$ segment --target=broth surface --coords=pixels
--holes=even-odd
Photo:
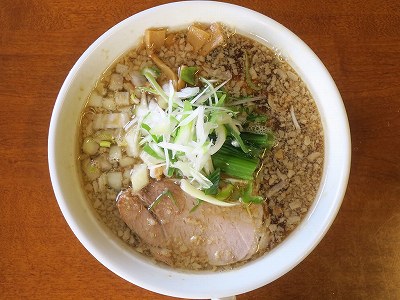
[[[187,30],[168,32],[165,43],[158,51],[158,57],[176,73],[181,65],[200,67],[198,75],[221,82],[230,79],[224,88],[235,102],[250,96],[256,100],[245,104],[248,116],[254,113],[267,115],[267,121],[252,124],[252,129],[258,132],[271,131],[275,137],[275,145],[264,157],[256,178],[259,195],[266,199],[263,205],[268,213],[263,225],[268,235],[267,249],[260,251],[244,262],[259,256],[269,251],[281,242],[300,223],[315,199],[320,183],[323,168],[324,138],[322,125],[317,107],[305,84],[289,64],[273,51],[260,43],[224,28],[225,39],[223,43],[205,55],[200,55],[187,40]],[[95,160],[100,172],[92,175],[82,172],[83,184],[88,198],[101,219],[111,231],[137,251],[150,256],[149,248],[122,220],[116,204],[116,198],[121,189],[130,187],[130,173],[132,166],[141,162],[139,158],[134,158],[127,155],[123,141],[125,133],[121,122],[128,122],[132,117],[132,108],[139,103],[143,93],[137,87],[142,85],[140,71],[145,67],[153,67],[155,64],[149,56],[145,45],[141,44],[127,53],[105,72],[93,90],[83,111],[80,132],[80,145],[85,145],[90,137],[97,136],[97,144],[88,144],[85,152],[81,146],[79,156],[83,169],[87,168],[87,162]],[[96,115],[101,114],[107,115],[123,113],[124,117],[116,121],[114,128],[104,129],[96,129]],[[191,264],[189,260],[187,265],[176,265],[184,269],[217,269],[217,267],[206,264]],[[109,140],[111,135],[114,139],[108,146],[104,143]],[[159,81],[167,81],[164,74],[160,76]],[[246,78],[246,55],[248,60],[248,73]],[[220,268],[231,268],[238,264],[234,264]]]

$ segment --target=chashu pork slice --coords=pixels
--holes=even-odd
[[[182,191],[179,185],[172,180],[164,179],[159,181],[154,181],[135,194],[129,189],[120,193],[117,200],[117,204],[121,217],[128,226],[140,239],[144,247],[148,249],[155,258],[171,266],[186,268],[204,268],[212,266],[219,266],[228,265],[248,259],[258,252],[263,250],[269,241],[269,235],[264,224],[266,213],[262,205],[256,204],[248,207],[241,205],[230,207],[222,207],[202,202],[196,209],[192,210],[198,201]],[[156,205],[152,203],[157,199]]]

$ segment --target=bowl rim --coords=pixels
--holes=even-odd
[[[351,151],[350,131],[346,113],[340,94],[330,74],[314,52],[299,38],[287,28],[270,18],[252,10],[237,5],[213,1],[191,1],[189,2],[174,2],[154,7],[133,15],[115,25],[98,38],[80,57],[72,68],[64,82],[57,97],[50,123],[48,139],[48,160],[50,176],[56,199],[64,217],[75,235],[89,252],[106,267],[122,278],[141,287],[161,294],[184,298],[225,297],[230,295],[243,293],[260,287],[282,276],[297,265],[315,248],[326,233],[334,220],[342,203],[346,188],[350,171]],[[324,80],[330,97],[336,101],[337,120],[340,125],[337,129],[343,135],[342,146],[338,155],[342,158],[341,165],[337,167],[337,187],[334,194],[330,198],[334,200],[330,205],[325,205],[327,210],[324,218],[320,224],[315,224],[310,216],[307,220],[303,220],[296,230],[290,234],[289,238],[269,252],[268,257],[287,257],[280,268],[273,275],[269,274],[260,275],[261,266],[266,267],[265,256],[235,270],[215,274],[203,273],[195,274],[150,266],[150,270],[157,272],[165,272],[164,275],[174,277],[181,281],[183,287],[189,279],[191,282],[201,284],[199,288],[191,290],[187,287],[182,289],[175,285],[152,283],[147,280],[129,272],[121,271],[119,267],[109,260],[109,254],[100,249],[92,243],[91,239],[83,232],[76,221],[73,213],[67,203],[60,178],[60,167],[56,164],[57,158],[56,148],[57,132],[60,126],[59,121],[69,87],[76,77],[79,70],[91,54],[105,40],[117,32],[124,25],[138,18],[160,13],[165,9],[177,8],[183,9],[193,5],[204,8],[231,10],[246,14],[260,23],[274,28],[302,49],[306,56],[315,63]],[[258,277],[235,286],[217,288],[212,291],[204,291],[204,284],[208,285],[216,278],[225,282],[235,281],[236,273],[245,269],[247,274],[257,271]],[[306,243],[301,245],[301,252],[296,253],[289,247],[283,248],[281,244],[297,239],[296,233],[306,226],[310,227],[314,225],[320,225],[310,236]],[[149,268],[147,261],[134,260],[144,268]],[[321,189],[325,186],[326,182],[322,182]],[[324,166],[324,173],[328,167]]]

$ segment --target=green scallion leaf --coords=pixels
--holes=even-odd
[[[256,203],[258,204],[263,202],[264,201],[263,197],[256,195],[252,195],[253,189],[253,184],[251,181],[242,192],[240,196],[241,201],[244,203]]]
[[[158,83],[156,79],[160,74],[160,72],[159,70],[155,68],[146,67],[141,71],[142,75],[144,75],[149,82],[153,89],[155,90],[156,94],[160,95],[163,100],[167,103],[168,103],[168,97],[165,92]]]
[[[190,211],[190,213],[193,213],[196,209],[197,211],[197,209],[203,201],[199,199],[195,199],[197,200],[197,202],[192,208]]]
[[[256,123],[262,123],[266,122],[268,118],[264,115],[251,114],[247,116],[246,121]]]
[[[244,153],[248,153],[250,151],[246,145],[244,143],[240,135],[240,132],[239,132],[232,127],[231,125],[227,124],[225,126],[229,134],[235,138],[235,139],[238,143],[240,147]]]
[[[168,169],[167,175],[168,177],[172,177],[173,176],[175,171],[176,171],[176,168],[170,167]]]
[[[143,151],[144,151],[155,158],[162,160],[164,160],[164,158],[160,156],[157,152],[150,147],[149,144],[147,144],[143,147]]]
[[[224,144],[219,151],[212,156],[213,164],[215,168],[220,168],[221,172],[233,177],[248,180],[252,180],[255,171],[259,163],[259,159],[251,157],[239,149],[229,145]]]
[[[150,126],[144,123],[142,123],[141,125],[141,129],[142,128],[148,132],[148,133],[152,138],[154,142],[158,143],[162,141],[162,136],[158,137],[150,132],[151,129]]]
[[[198,67],[194,66],[191,67],[187,66],[182,66],[182,67],[180,70],[180,78],[184,81],[192,85],[195,85],[196,82],[195,75],[198,71]]]
[[[260,148],[264,148],[268,150],[270,150],[274,144],[275,142],[274,137],[272,133],[262,134],[253,133],[249,132],[242,132],[241,135],[242,140],[247,144],[249,144]]]
[[[205,194],[208,195],[213,195],[217,194],[220,180],[220,176],[221,170],[218,168],[211,173],[206,177],[212,182],[212,186],[204,191]]]
[[[234,186],[232,184],[228,184],[220,190],[215,196],[216,199],[223,201],[229,198],[232,194],[234,190]]]
[[[102,140],[101,142],[100,140],[100,144],[99,142],[100,147],[110,148],[111,144],[111,143],[110,141]]]
[[[166,196],[171,200],[172,200],[176,207],[177,206],[178,206],[176,201],[169,189],[165,189],[161,194],[157,196],[155,200],[152,202],[148,208],[149,211],[153,209],[162,199],[162,198]]]
[[[227,95],[226,93],[222,93],[219,91],[218,90],[217,95],[219,100],[218,101],[215,105],[217,107],[223,107],[225,104],[225,100],[227,99]]]

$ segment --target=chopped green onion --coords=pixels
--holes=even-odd
[[[256,123],[261,123],[266,122],[268,118],[267,117],[263,115],[259,115],[255,114],[251,113],[253,114],[248,115],[246,119],[246,121]]]
[[[222,172],[230,176],[237,178],[248,180],[253,180],[253,176],[256,169],[259,163],[259,159],[250,157],[235,147],[224,144],[218,152],[212,155],[212,160],[215,168],[220,168]]]
[[[225,85],[230,79],[227,79],[227,80],[221,83],[221,84],[214,88],[214,87],[211,88],[212,84],[211,86],[207,84],[207,86],[196,96],[191,100],[191,103],[201,104],[211,97],[213,95]],[[204,82],[204,78],[200,78],[203,82]]]
[[[164,157],[163,157],[156,152],[149,144],[147,144],[143,147],[143,151],[144,151],[153,157],[161,160],[164,160]]]
[[[172,177],[174,173],[176,170],[176,168],[170,167],[168,169],[167,175],[168,177]]]
[[[263,197],[255,195],[252,195],[253,189],[253,184],[254,183],[250,182],[243,191],[241,195],[240,196],[240,200],[245,203],[261,203],[264,201]]]
[[[242,132],[241,135],[242,140],[248,144],[250,144],[259,147],[269,149],[267,150],[271,149],[275,142],[274,137],[272,133],[262,134],[253,133],[249,132]]]
[[[204,191],[205,194],[208,195],[213,195],[217,194],[220,180],[220,170],[219,168],[215,170],[210,174],[206,177],[212,182],[212,186]]]
[[[144,123],[141,124],[141,128],[142,128],[147,131],[153,140],[153,141],[157,143],[162,141],[162,137],[158,137],[150,132],[151,130],[150,126]]]
[[[212,96],[214,96],[215,105],[218,102],[217,89],[215,89],[212,83],[208,80],[202,77],[200,77],[200,79],[203,83],[207,84],[209,89],[210,89],[210,93],[211,93],[208,98],[210,106],[212,106],[213,105],[212,100]]]
[[[228,124],[226,125],[225,125],[228,131],[228,133],[232,135],[238,143],[240,147],[244,153],[248,153],[250,151],[246,145],[244,143],[240,135],[240,132],[235,128],[232,125]]]
[[[229,198],[232,194],[234,189],[234,186],[231,184],[229,183],[219,191],[215,196],[217,199],[221,200],[225,200]]]
[[[227,94],[225,93],[220,92],[222,91],[217,91],[218,100],[218,102],[214,105],[217,107],[223,107],[225,103],[226,97],[227,99]],[[220,94],[222,93],[222,95],[220,96],[218,96]]]
[[[190,211],[190,213],[193,213],[196,209],[197,211],[197,209],[203,201],[199,199],[195,199],[197,200],[197,202],[192,208]]]
[[[198,67],[194,66],[191,67],[187,66],[182,66],[182,68],[180,70],[180,78],[184,81],[192,85],[195,85],[196,81],[195,79],[195,75],[198,71]]]
[[[178,207],[176,200],[173,196],[169,189],[165,189],[161,194],[157,196],[155,200],[152,202],[148,208],[149,211],[153,209],[161,200],[164,196],[166,196],[170,199],[172,200],[176,207],[177,205]]]
[[[102,140],[102,142],[101,140],[99,144],[101,148],[102,147],[110,148],[111,144],[111,142],[109,141]]]
[[[153,88],[161,97],[165,102],[166,103],[168,103],[168,97],[165,92],[158,83],[156,79],[159,75],[159,71],[155,68],[145,67],[142,71],[142,75],[144,75],[149,82]]]
[[[143,69],[141,73],[145,76],[148,75],[154,77],[152,78],[157,78],[159,77],[161,73],[160,70],[155,67],[147,67],[143,68]]]

